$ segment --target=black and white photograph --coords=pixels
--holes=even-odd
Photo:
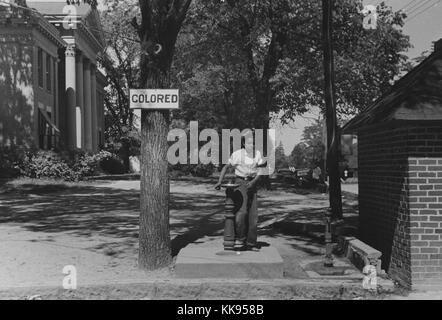
[[[160,311],[174,319],[246,316],[269,319],[279,306],[294,308],[299,301],[365,301],[442,300],[442,0],[0,0],[0,300],[135,300],[164,301]]]

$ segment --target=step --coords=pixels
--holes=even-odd
[[[225,278],[256,279],[272,279],[283,278],[283,260],[278,251],[275,247],[271,246],[262,247],[259,252],[249,251],[224,251],[221,238],[216,240],[207,242],[190,244],[181,250],[178,255],[175,266],[175,273],[177,278]]]

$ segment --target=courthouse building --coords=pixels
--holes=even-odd
[[[38,147],[42,149],[82,149],[88,151],[97,151],[103,143],[104,131],[104,94],[105,78],[97,68],[97,56],[104,48],[104,39],[97,10],[86,4],[75,6],[67,6],[65,1],[38,1],[0,0],[0,146],[9,146]]]

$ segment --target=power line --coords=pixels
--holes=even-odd
[[[415,13],[419,11],[419,9],[430,3],[435,0],[426,0],[423,2],[418,6],[413,9],[411,9],[407,12],[405,13],[409,16],[410,16]]]
[[[406,9],[405,11],[409,11],[407,12],[409,13],[419,8],[423,5],[429,1],[432,1],[430,0],[421,0],[423,1],[419,1]]]
[[[412,20],[426,11],[432,8],[433,7],[438,5],[441,1],[442,0],[438,0],[438,1],[434,3],[430,6],[426,8],[425,9],[420,11],[414,15],[406,19],[407,22]]]
[[[411,0],[411,1],[406,4],[406,5],[399,9],[399,11],[403,10],[407,8],[408,8],[408,6],[414,2],[418,1],[419,3],[419,0]]]
[[[382,2],[386,3],[390,0],[383,0],[379,1],[376,5],[377,6],[381,4]]]
[[[414,10],[408,14],[409,16],[406,20],[408,21],[413,19],[419,15],[430,9],[435,6],[439,4],[441,0],[436,0],[436,2],[431,4],[423,9],[424,10],[417,11],[419,10]],[[412,15],[413,14],[415,15]]]

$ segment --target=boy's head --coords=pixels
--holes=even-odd
[[[248,152],[253,152],[254,146],[254,140],[253,133],[249,133],[251,134],[247,134],[241,137],[241,148],[245,149]]]

